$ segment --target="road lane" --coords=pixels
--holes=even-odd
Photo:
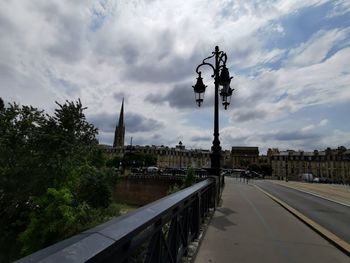
[[[286,203],[325,228],[345,241],[350,243],[350,207],[345,206],[325,199],[289,188],[266,181],[257,181],[256,184],[263,189]]]
[[[315,262],[322,263],[349,262],[348,256],[343,253],[328,242],[279,205],[264,194],[251,184],[244,183],[232,178],[226,178],[226,182],[222,197],[223,201],[221,207],[218,207],[213,218],[210,223],[202,241],[196,258],[194,263],[212,263],[251,262],[268,263],[272,262],[303,263]]]

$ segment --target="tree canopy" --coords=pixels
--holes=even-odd
[[[0,98],[0,111],[4,109],[4,103],[1,97]]]
[[[57,106],[52,116],[32,106],[21,106],[15,103],[5,106],[0,97],[0,262],[7,262],[41,248],[49,245],[89,227],[94,223],[99,222],[117,212],[113,208],[111,201],[112,188],[116,182],[117,175],[113,169],[105,167],[105,159],[96,139],[97,129],[86,120],[83,107],[81,101],[66,101],[63,105],[56,102]]]

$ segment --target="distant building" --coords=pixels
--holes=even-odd
[[[299,180],[302,174],[311,174],[315,177],[323,178],[331,182],[346,183],[350,184],[350,150],[348,150],[342,146],[335,149],[328,148],[323,151],[318,151],[316,150],[312,152],[296,151],[292,150],[280,151],[277,149],[269,149],[267,154],[273,170],[272,176],[281,179],[286,177],[290,179]]]
[[[125,134],[124,115],[124,99],[123,99],[121,108],[118,122],[115,129],[115,134],[114,138],[113,147],[117,147],[122,148],[124,147]]]
[[[193,150],[187,149],[180,140],[179,144],[174,147],[162,146],[127,146],[124,151],[135,151],[142,152],[147,154],[151,154],[157,157],[157,167],[164,169],[165,168],[179,168],[179,169],[192,167],[193,168],[209,168],[211,164],[210,159],[210,150],[205,150],[197,149]]]
[[[254,164],[258,164],[259,162],[259,148],[257,147],[233,146],[231,152],[231,167],[234,168],[247,168],[249,165]]]
[[[225,169],[231,169],[233,168],[232,164],[231,151],[229,150],[222,150],[221,153],[221,167]]]
[[[291,179],[299,180],[301,174],[311,174],[315,177],[325,178],[329,181],[334,182],[341,182],[350,184],[350,151],[344,147],[339,147],[335,149],[328,148],[323,151],[317,151],[309,152],[289,150],[281,151],[277,148],[268,149],[267,155],[263,156],[259,156],[259,147],[234,146],[230,151],[224,149],[221,153],[222,157],[221,162],[221,166],[228,169],[237,168],[246,169],[251,165],[271,165],[273,177],[282,179],[287,177]],[[124,115],[124,99],[123,99],[118,122],[116,126],[113,146],[105,145],[101,145],[107,152],[112,154],[123,155],[127,152],[134,151],[155,155],[157,159],[157,166],[160,168],[186,168],[190,167],[197,168],[210,168],[211,164],[210,157],[211,151],[200,149],[186,149],[185,145],[180,141],[175,147],[161,146],[140,146],[124,145],[125,134]]]
[[[190,167],[197,168],[211,168],[210,150],[196,149],[186,149],[186,148],[181,141],[173,148],[166,146],[138,146],[140,145],[132,146],[133,145],[125,146],[125,136],[124,113],[124,99],[123,99],[119,117],[115,130],[113,146],[105,145],[101,145],[107,152],[112,154],[123,155],[127,152],[132,151],[136,151],[154,155],[157,157],[157,166],[161,168],[186,168]],[[242,167],[242,161],[249,164],[253,163],[257,163],[259,152],[257,147],[232,147],[232,151],[224,150],[221,153],[221,166],[228,169],[236,167]]]
[[[174,147],[149,145],[144,146],[136,145],[130,145],[123,147],[114,147],[106,145],[101,145],[108,153],[122,156],[126,153],[131,152],[140,152],[146,154],[154,155],[157,159],[157,163],[156,166],[163,169],[166,168],[190,168],[188,167],[197,168],[210,168],[211,164],[210,157],[210,150],[194,149],[187,149],[184,145],[180,143]]]

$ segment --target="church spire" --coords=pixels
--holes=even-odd
[[[119,120],[116,127],[115,131],[115,135],[113,145],[113,147],[124,147],[125,130],[124,119],[124,99],[123,97],[121,109],[120,111]]]

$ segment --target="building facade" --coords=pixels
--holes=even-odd
[[[120,155],[122,156],[126,151],[136,151],[154,155],[157,159],[157,166],[160,168],[186,168],[190,167],[195,168],[211,168],[210,150],[196,149],[188,149],[183,145],[181,141],[174,148],[165,146],[131,146],[133,145],[125,146],[125,136],[124,113],[124,99],[123,99],[119,117],[115,130],[113,146],[101,145],[108,153]],[[256,163],[259,154],[258,147],[232,147],[232,151],[224,150],[221,153],[221,167],[228,169],[236,167],[242,167],[242,162],[249,162],[247,164]]]
[[[350,151],[341,146],[336,149],[327,148],[326,150],[309,152],[289,150],[283,151],[279,151],[277,148],[269,149],[266,156],[259,156],[259,147],[254,147],[234,146],[230,151],[226,150],[222,151],[221,167],[228,169],[246,169],[251,165],[271,165],[273,177],[282,179],[299,180],[302,174],[311,174],[315,177],[324,178],[331,182],[340,182],[350,184]],[[124,146],[125,131],[124,118],[124,99],[123,99],[118,122],[116,126],[113,146],[103,145],[102,147],[108,152],[112,154],[123,155],[128,151],[135,151],[153,155],[157,158],[157,166],[162,169],[167,168],[211,168],[210,154],[210,150],[196,149],[188,149],[183,145],[181,141],[175,147],[161,146]]]
[[[192,167],[193,168],[209,168],[211,164],[210,159],[210,151],[208,150],[195,149],[195,150],[190,149],[186,149],[180,140],[178,145],[174,148],[164,147],[160,149],[156,152],[157,158],[157,163],[158,167],[163,168],[179,168],[179,169]]]
[[[231,168],[240,168],[244,169],[248,167],[249,165],[254,164],[258,164],[259,160],[259,149],[260,148],[256,147],[255,147],[233,146],[231,152]]]
[[[140,152],[145,154],[149,154],[155,156],[157,160],[157,167],[162,169],[169,168],[177,168],[179,169],[192,167],[193,168],[209,168],[211,164],[210,159],[210,150],[194,149],[186,149],[182,142],[178,142],[180,143],[174,147],[162,146],[154,146],[156,145],[148,146],[141,146],[137,145],[133,146],[130,145],[125,147],[114,147],[106,145],[101,145],[108,153],[122,156],[128,152]]]
[[[211,167],[211,161],[210,157],[211,151],[203,149],[187,149],[180,141],[179,144],[174,147],[162,146],[154,146],[156,145],[148,146],[149,145],[144,146],[136,145],[132,146],[130,145],[123,147],[114,147],[106,145],[101,145],[106,152],[122,156],[127,152],[131,152],[131,151],[154,155],[157,159],[157,167],[164,169],[165,168],[177,168],[179,169],[192,167],[193,168],[203,168],[203,169]],[[221,152],[221,165],[223,168],[230,169],[232,168],[232,164],[231,151],[225,150]]]
[[[311,174],[315,177],[322,178],[330,182],[345,183],[350,184],[350,150],[348,150],[344,147],[339,147],[336,149],[332,149],[328,148],[323,151],[317,151],[309,152],[289,150],[285,151],[280,151],[277,149],[269,149],[267,155],[273,170],[272,176],[276,178],[285,179],[287,178],[291,180],[300,180],[302,174]]]

